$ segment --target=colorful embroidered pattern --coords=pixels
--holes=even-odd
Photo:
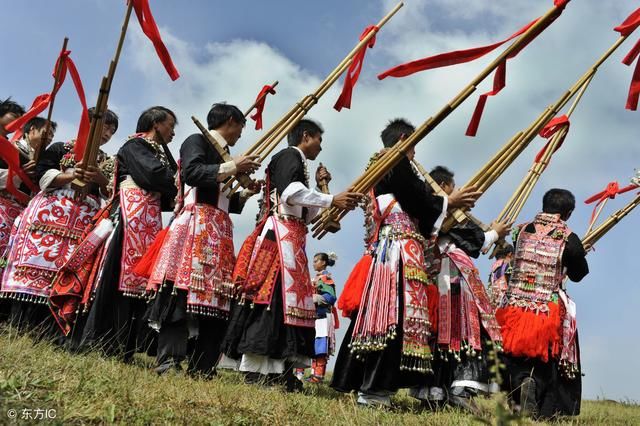
[[[534,234],[523,231],[529,224],[521,225],[515,249],[512,273],[506,296],[508,305],[516,306],[541,312],[548,312],[547,304],[557,293],[563,278],[562,257],[566,241],[571,232],[564,221],[560,220],[559,215],[539,213],[532,223],[535,228]]]
[[[316,312],[312,297],[315,290],[311,282],[305,249],[307,228],[305,224],[297,220],[287,220],[273,216],[268,219],[275,232],[280,254],[280,271],[283,293],[283,302],[285,318],[284,324],[305,327],[315,327]]]
[[[25,208],[12,198],[14,197],[7,194],[0,194],[0,272],[6,265],[8,246],[15,220],[22,211]]]
[[[120,275],[118,285],[118,289],[126,295],[133,297],[144,297],[146,290],[148,278],[134,274],[133,269],[162,228],[162,222],[160,202],[160,196],[156,193],[152,193],[137,187],[133,181],[129,179],[120,184],[120,205],[123,229],[123,242]]]
[[[378,242],[373,252],[374,262],[365,285],[351,340],[351,348],[353,353],[362,354],[383,350],[389,342],[397,337],[397,327],[399,323],[399,291],[403,292],[404,307],[402,307],[403,317],[401,369],[425,373],[431,370],[430,362],[431,354],[429,345],[430,329],[427,289],[428,278],[424,258],[425,240],[419,233],[415,224],[407,214],[402,212],[391,212],[385,208],[385,214],[374,215],[384,218],[375,238]],[[384,207],[375,202],[378,213]],[[403,268],[399,270],[401,263]]]
[[[9,253],[8,267],[3,277],[2,288],[3,293],[30,295],[33,301],[44,303],[49,295],[49,287],[54,276],[66,263],[74,251],[85,229],[97,211],[100,204],[94,196],[88,196],[81,200],[75,200],[73,190],[59,189],[51,193],[41,192],[33,198],[25,210],[16,233],[15,239]]]
[[[228,213],[209,205],[201,204],[196,204],[191,215],[186,234],[186,238],[181,255],[179,258],[175,284],[176,289],[188,290],[187,307],[190,312],[205,315],[226,317],[230,310],[230,301],[233,296],[232,274],[235,261],[232,232],[233,226]]]

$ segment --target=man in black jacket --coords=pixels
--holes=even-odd
[[[180,148],[180,192],[176,217],[170,227],[152,271],[149,283],[151,288],[158,291],[150,309],[150,325],[159,331],[156,371],[161,374],[178,365],[186,356],[189,337],[193,337],[188,372],[209,378],[214,374],[221,340],[226,329],[233,291],[231,276],[235,261],[230,213],[241,213],[247,198],[260,188],[246,189],[229,198],[221,189],[227,178],[238,173],[251,173],[259,167],[256,156],[240,156],[226,162],[207,139],[201,133],[189,135]],[[207,117],[209,131],[215,140],[226,149],[233,147],[241,136],[246,120],[241,111],[233,105],[218,103],[212,106]]]

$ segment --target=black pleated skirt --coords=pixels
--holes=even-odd
[[[351,350],[350,346],[357,313],[352,314],[350,324],[339,350],[330,386],[338,391],[343,392],[359,391],[370,394],[383,393],[395,393],[398,389],[419,386],[431,386],[434,377],[430,374],[400,369],[402,354],[403,326],[404,309],[402,285],[399,285],[398,292],[399,322],[397,328],[396,337],[388,342],[387,347],[380,351],[373,352],[357,357]]]
[[[284,321],[284,310],[281,290],[282,286],[279,277],[274,289],[274,294],[270,305],[251,305],[251,303],[236,303],[233,307],[227,332],[222,342],[223,353],[232,359],[239,359],[242,354],[248,353],[267,356],[274,359],[283,359],[291,356],[298,355],[313,357],[315,353],[314,345],[315,335],[315,329],[311,327],[302,327],[286,325]]]
[[[107,355],[123,355],[125,359],[129,359],[136,352],[147,352],[151,355],[155,353],[153,346],[155,334],[148,326],[148,322],[146,318],[147,304],[146,300],[125,296],[118,288],[118,282],[122,255],[123,233],[123,226],[121,220],[114,230],[114,236],[107,250],[104,266],[104,270],[95,290],[95,296],[87,316],[79,345],[81,349],[92,348],[102,349]]]

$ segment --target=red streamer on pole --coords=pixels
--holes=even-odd
[[[158,56],[170,78],[174,81],[179,78],[180,74],[176,68],[168,51],[162,40],[160,33],[150,8],[149,4],[149,0],[129,0],[133,2],[133,7],[141,27],[144,33],[149,39],[152,42]]]
[[[73,61],[70,57],[70,50],[62,51],[57,61],[60,63],[60,75],[59,80],[54,92],[58,91],[65,79],[68,71],[70,74],[80,101],[82,108],[81,117],[74,149],[75,157],[76,161],[81,161],[87,141],[90,125],[84,89],[79,73]]]
[[[81,118],[78,132],[76,140],[76,160],[80,161],[82,156],[88,135],[89,129],[89,120],[85,94],[81,79],[78,70],[70,56],[71,51],[66,50],[61,52],[54,67],[53,76],[55,78],[56,71],[60,65],[60,73],[59,78],[52,92],[40,95],[35,98],[29,111],[9,124],[7,128],[10,132],[15,131],[11,140],[15,141],[22,137],[22,129],[26,123],[46,109],[59,90],[62,86],[66,78],[67,72],[69,72],[72,79],[82,107]]]
[[[256,98],[256,102],[255,106],[256,112],[249,117],[256,122],[255,130],[259,130],[262,129],[263,125],[262,115],[264,110],[267,94],[275,95],[276,93],[275,89],[270,85],[265,85],[259,93]]]
[[[613,181],[608,184],[606,188],[602,191],[585,200],[585,204],[589,204],[597,202],[592,213],[591,222],[593,222],[598,206],[608,198],[613,199],[618,195],[631,191],[638,188],[638,185],[632,184],[627,186],[621,189],[617,181]]]
[[[367,48],[373,48],[376,41],[375,34],[364,47],[363,46],[355,55],[348,69],[346,74],[342,91],[334,106],[337,111],[341,111],[342,108],[350,109],[353,89],[357,82],[363,66],[364,58],[366,54]],[[363,40],[370,32],[379,30],[377,26],[373,25],[366,28],[360,36],[360,40]]]
[[[389,76],[396,77],[402,77],[425,70],[450,66],[473,61],[491,52],[511,40],[523,34],[541,18],[537,18],[523,27],[507,38],[494,44],[444,53],[399,65],[382,73],[377,77],[381,80]],[[492,90],[481,95],[478,100],[477,104],[466,132],[466,136],[476,136],[479,125],[488,97],[497,95],[506,85],[506,61],[514,57],[554,21],[552,19],[546,26],[539,28],[523,46],[513,52],[501,62],[495,72]],[[565,7],[569,0],[554,0],[554,4],[560,11]]]
[[[631,81],[625,108],[633,111],[637,110],[638,102],[640,98],[640,61],[637,61],[634,70]],[[640,26],[640,7],[633,12],[618,26],[613,29],[618,32],[623,36],[628,36]],[[640,40],[638,40],[634,46],[625,57],[621,62],[629,67],[640,55]]]
[[[8,175],[6,187],[7,191],[13,195],[17,200],[23,203],[27,203],[29,200],[29,196],[16,188],[13,182],[13,176],[17,175],[22,181],[31,191],[36,192],[38,191],[38,186],[31,181],[31,180],[21,167],[19,154],[17,149],[14,144],[9,141],[0,135],[0,157],[7,163],[9,172]]]
[[[544,138],[549,139],[556,133],[562,129],[566,127],[568,131],[570,127],[570,123],[569,118],[565,115],[561,115],[563,116],[556,117],[547,123],[544,127],[539,133],[540,136]],[[537,163],[541,161],[545,153],[549,146],[550,141],[545,144],[545,145],[539,152],[536,157],[534,161]],[[566,137],[566,133],[560,140],[556,146],[553,152],[554,153],[561,147]]]

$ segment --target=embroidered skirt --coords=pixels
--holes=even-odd
[[[74,191],[69,189],[59,189],[52,192],[42,192],[35,196],[24,211],[17,227],[15,237],[8,255],[8,266],[3,277],[1,291],[3,296],[27,300],[46,304],[50,289],[50,285],[55,275],[66,263],[79,243],[85,229],[99,208],[99,200],[93,196],[88,196],[79,201],[74,198]]]

